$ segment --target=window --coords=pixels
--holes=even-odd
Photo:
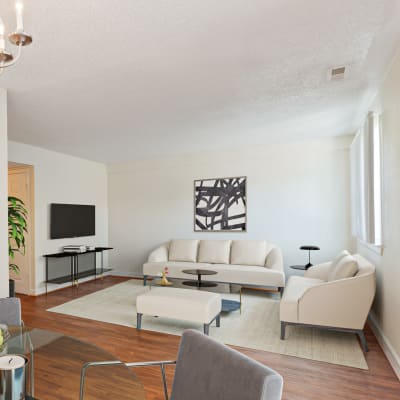
[[[363,126],[358,132],[351,146],[351,181],[352,203],[352,228],[354,236],[367,243],[378,246],[382,246],[382,229],[381,206],[382,202],[381,189],[381,127],[380,116],[376,113],[370,112]]]

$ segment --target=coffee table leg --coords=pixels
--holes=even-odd
[[[204,324],[204,334],[208,336],[209,334],[209,324]]]
[[[220,314],[218,314],[218,316],[216,318],[216,326],[219,327],[220,327]]]
[[[198,274],[198,287],[201,287],[202,282],[201,281],[201,274]]]

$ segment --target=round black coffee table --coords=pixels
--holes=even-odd
[[[189,270],[183,270],[182,272],[186,274],[193,275],[197,275],[197,280],[185,281],[182,283],[187,286],[202,287],[216,287],[217,283],[212,282],[204,281],[201,280],[202,275],[216,275],[217,273],[218,272],[212,270],[198,269],[193,269]]]

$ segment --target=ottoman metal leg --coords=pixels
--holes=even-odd
[[[204,334],[208,336],[209,334],[209,324],[204,324]]]
[[[216,326],[219,327],[220,327],[220,314],[218,314],[216,318]]]
[[[284,321],[281,321],[281,334],[280,336],[281,340],[285,340],[285,336],[286,324]]]
[[[139,330],[141,329],[142,315],[144,314],[138,313],[137,316],[137,329]]]

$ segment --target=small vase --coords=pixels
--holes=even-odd
[[[161,280],[160,281],[160,285],[164,286],[168,286],[172,284],[170,283],[165,275],[163,275]]]

